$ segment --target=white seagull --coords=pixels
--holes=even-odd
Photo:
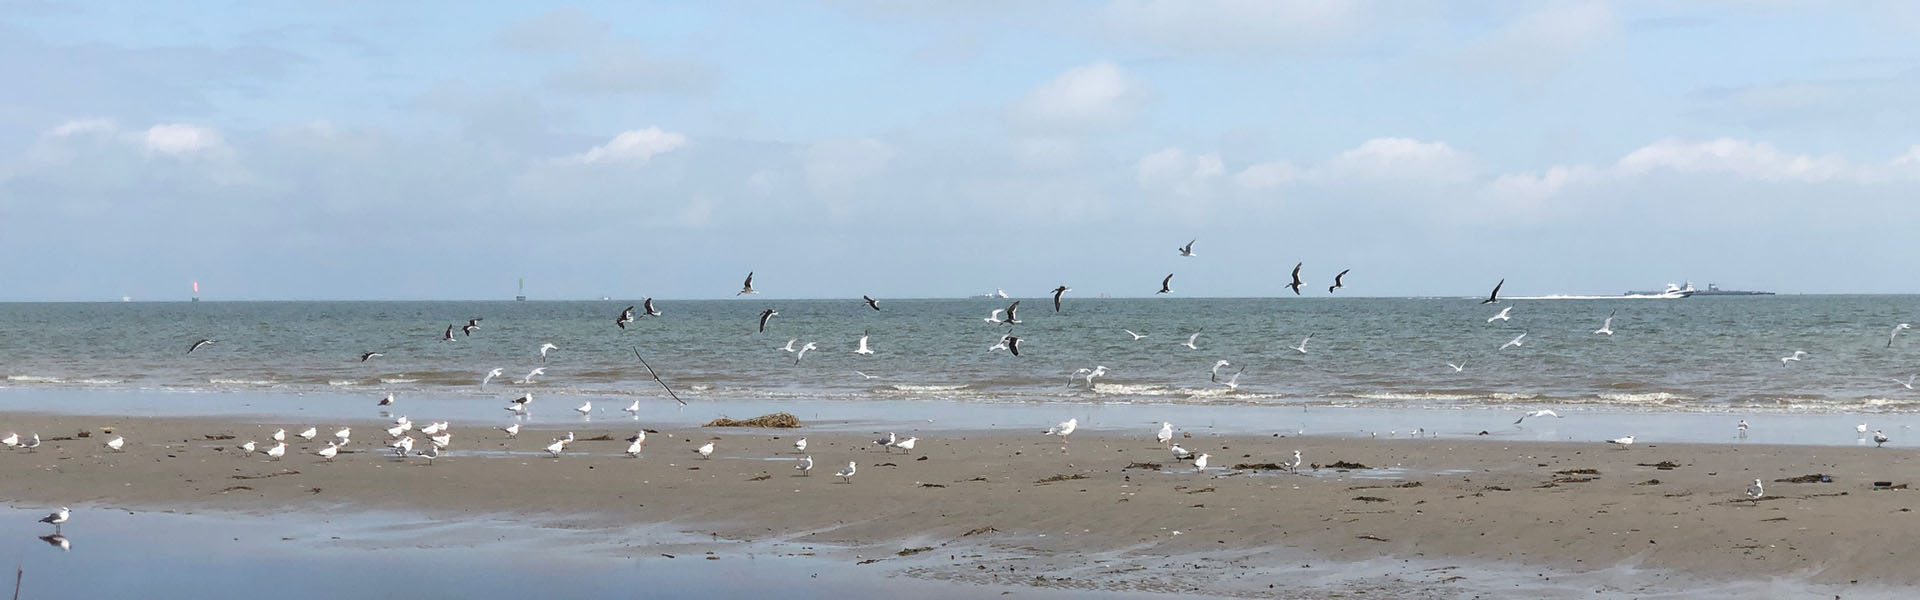
[[[268,449],[265,453],[269,458],[277,461],[283,457],[287,449],[287,445],[283,442],[277,442],[274,446]]]
[[[250,440],[238,446],[243,453],[243,457],[248,457],[255,452],[257,447],[255,441]]]
[[[543,343],[539,348],[539,352],[544,363],[546,359],[548,352],[552,350],[558,350],[557,346],[551,343]]]
[[[1300,342],[1300,344],[1293,349],[1302,354],[1307,354],[1307,345],[1314,335],[1310,334]]]
[[[389,447],[394,450],[396,455],[404,459],[412,451],[415,444],[415,438],[408,436],[404,436],[389,446]]]
[[[1881,430],[1876,430],[1872,436],[1877,448],[1885,444],[1889,439]]]
[[[545,371],[544,366],[540,368],[535,368],[519,381],[520,384],[531,384],[535,383],[535,377],[544,375]]]
[[[804,452],[808,445],[807,438],[803,437],[794,442],[793,446],[797,452]]]
[[[715,449],[715,445],[713,442],[709,442],[693,451],[705,459],[709,459]]]
[[[1866,423],[1862,423],[1855,426],[1856,433],[1863,437],[1864,437],[1868,430],[1868,426]]]
[[[1903,381],[1896,378],[1891,380],[1909,390],[1914,390],[1915,377],[1920,377],[1920,375],[1911,375],[1907,380]]]
[[[494,368],[485,374],[480,384],[482,388],[493,378],[501,376],[503,373],[503,368]]]
[[[1055,435],[1064,439],[1073,433],[1077,428],[1077,418],[1070,418],[1069,420],[1060,423],[1054,426],[1045,432],[1045,435]]]
[[[857,463],[850,460],[846,467],[836,473],[836,476],[842,478],[844,483],[850,483],[851,479],[855,474],[857,470]]]
[[[810,455],[798,460],[795,468],[800,471],[802,476],[808,476],[814,465],[814,462]]]
[[[1006,322],[1000,318],[1000,314],[1004,312],[1004,309],[994,309],[989,317],[985,318],[984,321],[994,324],[1000,324]]]
[[[639,457],[643,450],[644,438],[640,438],[631,442],[626,451],[626,454],[630,457]]]
[[[4,445],[10,447],[17,447],[20,443],[20,438],[16,432],[11,432],[4,438],[0,438],[0,445]]]
[[[349,444],[351,433],[351,428],[342,428],[333,433],[336,439],[338,444],[343,446]]]
[[[1210,381],[1215,383],[1219,382],[1217,375],[1220,368],[1227,366],[1231,366],[1229,361],[1225,360],[1217,360],[1210,370]]]
[[[917,437],[909,437],[892,445],[905,451],[905,453],[910,454],[917,442]]]
[[[1133,341],[1137,341],[1146,337],[1146,335],[1133,332],[1130,330],[1123,329],[1123,331],[1132,337]]]
[[[1517,425],[1528,418],[1552,417],[1557,418],[1563,418],[1551,409],[1544,409],[1535,411],[1527,412],[1513,423]]]
[[[499,428],[498,429],[507,433],[508,437],[513,438],[517,437],[520,430],[520,423],[515,423],[508,426]]]
[[[284,428],[276,430],[270,437],[273,440],[277,442],[284,442],[286,438],[286,433]]]
[[[1505,348],[1512,347],[1519,347],[1523,346],[1523,339],[1527,336],[1527,332],[1523,332],[1502,346],[1500,349],[1504,350]]]
[[[1890,348],[1894,342],[1894,340],[1901,331],[1913,327],[1908,323],[1899,323],[1891,330],[1887,347]]]
[[[550,455],[551,457],[556,458],[560,457],[564,451],[567,442],[563,439],[557,439],[544,448]]]
[[[1200,332],[1196,332],[1189,337],[1189,338],[1183,345],[1192,350],[1199,350],[1195,344],[1197,338],[1200,334]]]
[[[117,436],[114,438],[106,442],[105,446],[109,449],[115,452],[122,452],[125,442],[124,437]]]
[[[868,343],[869,336],[864,335],[859,338],[858,347],[854,352],[857,354],[866,355],[870,355],[875,352],[869,348]]]
[[[799,364],[806,352],[817,348],[817,344],[813,342],[808,342],[797,351],[795,357],[795,365]]]
[[[1192,453],[1175,442],[1169,449],[1177,460],[1186,460],[1192,458]]]
[[[1296,449],[1293,453],[1291,461],[1286,464],[1288,470],[1297,473],[1303,461],[1302,451]]]
[[[1160,427],[1155,436],[1156,441],[1161,444],[1167,444],[1172,441],[1173,433],[1173,429],[1170,422],[1162,422]]]
[[[1793,354],[1789,356],[1780,358],[1783,367],[1785,367],[1788,362],[1796,362],[1801,361],[1803,357],[1812,356],[1808,353],[1801,350],[1795,350]]]
[[[1465,364],[1456,364],[1451,362],[1446,364],[1456,373],[1463,372]]]
[[[1605,319],[1601,328],[1594,331],[1593,334],[1606,335],[1610,336],[1614,333],[1611,327],[1611,323],[1614,317],[1617,313],[1616,309]]]
[[[1497,320],[1500,321],[1510,321],[1510,312],[1513,307],[1509,306],[1503,308],[1499,313],[1487,319],[1486,323],[1491,323]]]
[[[590,416],[592,412],[592,405],[591,401],[586,401],[580,406],[573,409],[584,416]]]
[[[794,344],[799,340],[795,339],[790,339],[785,346],[780,349],[790,353],[795,352]]]
[[[1633,435],[1629,435],[1621,438],[1606,440],[1607,443],[1617,445],[1623,448],[1630,446],[1634,443],[1635,439]]]
[[[1210,454],[1203,453],[1194,459],[1194,463],[1196,472],[1204,471],[1207,467],[1208,459],[1210,458]]]
[[[636,418],[640,408],[640,401],[636,399],[628,406],[622,409],[625,412],[636,414]]]
[[[316,455],[330,462],[336,457],[339,450],[339,446],[333,442],[328,442],[328,446],[317,451]]]
[[[1747,488],[1746,493],[1747,498],[1757,504],[1757,501],[1764,496],[1763,484],[1761,479],[1756,478],[1751,485]]]
[[[316,427],[310,427],[297,434],[300,437],[305,440],[310,441],[317,437],[318,433]]]
[[[1244,372],[1245,368],[1244,366],[1238,370],[1225,382],[1218,382],[1222,385],[1231,390],[1237,390],[1237,381],[1239,376]]]

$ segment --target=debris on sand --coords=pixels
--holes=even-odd
[[[1590,468],[1583,468],[1581,469],[1574,469],[1558,471],[1554,472],[1554,475],[1560,475],[1564,476],[1571,475],[1588,475],[1597,476],[1601,474],[1599,470]]]
[[[1811,474],[1789,478],[1775,479],[1774,482],[1779,483],[1830,483],[1832,479],[1822,474]]]
[[[703,427],[751,427],[774,428],[797,428],[801,426],[799,419],[791,414],[783,412],[764,415],[746,420],[736,420],[724,416],[706,423]]]
[[[1150,462],[1134,462],[1121,469],[1124,470],[1129,470],[1133,469],[1150,470],[1156,471],[1161,469],[1164,466],[1160,463]]]
[[[1233,465],[1232,470],[1238,470],[1266,471],[1273,470],[1286,470],[1286,467],[1278,464],[1269,462],[1270,463],[1242,463]]]
[[[1059,474],[1038,480],[1035,484],[1043,484],[1064,481],[1086,479],[1087,475],[1075,473],[1077,474]]]
[[[1356,501],[1369,502],[1388,502],[1389,500],[1385,498],[1370,496],[1359,496],[1352,499]]]
[[[896,556],[909,556],[933,550],[934,547],[929,546],[927,547],[916,547],[903,549],[898,552]]]
[[[1368,466],[1355,462],[1340,460],[1328,465],[1324,465],[1326,468],[1340,470],[1361,470],[1368,469]]]
[[[1671,461],[1661,461],[1661,462],[1648,464],[1649,463],[1642,463],[1635,465],[1642,467],[1651,467],[1660,470],[1672,470],[1682,466]]]
[[[961,537],[966,537],[995,532],[999,531],[991,526],[981,526],[961,534]]]

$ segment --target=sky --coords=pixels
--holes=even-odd
[[[1709,0],[1685,2],[1111,0],[1107,2],[922,1],[511,3],[429,2],[0,2],[0,157],[0,301],[182,300],[197,280],[206,299],[509,299],[521,277],[533,299],[731,297],[750,270],[763,298],[957,297],[999,289],[1031,298],[1064,283],[1077,295],[1150,296],[1169,272],[1178,296],[1280,296],[1295,262],[1321,296],[1336,271],[1351,269],[1341,293],[1365,296],[1479,295],[1504,277],[1508,294],[1610,294],[1684,281],[1787,293],[1920,293],[1920,4]],[[1190,238],[1198,257],[1176,256]]]

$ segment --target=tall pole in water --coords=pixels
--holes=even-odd
[[[526,297],[524,293],[524,277],[519,277],[519,285],[518,292],[515,298],[516,301],[525,301]]]
[[[199,293],[199,287],[197,281],[193,281],[192,286],[193,294],[191,298],[191,302],[200,302]]]

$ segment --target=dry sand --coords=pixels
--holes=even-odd
[[[1287,571],[1391,558],[1525,569],[1539,586],[1561,577],[1627,566],[1722,580],[1801,579],[1822,584],[1904,586],[1920,583],[1920,574],[1902,554],[1920,544],[1913,491],[1872,489],[1871,481],[1906,483],[1920,475],[1910,451],[1861,447],[1645,444],[1623,450],[1600,444],[1519,443],[1482,440],[1293,438],[1199,436],[1175,439],[1190,451],[1212,453],[1212,468],[1201,474],[1141,433],[1081,431],[1065,442],[1033,432],[901,431],[922,438],[913,454],[885,453],[867,437],[788,430],[693,429],[653,433],[641,459],[623,456],[630,425],[583,424],[568,455],[554,460],[539,449],[562,431],[527,429],[514,441],[498,430],[455,429],[453,451],[434,465],[394,458],[378,445],[386,436],[373,424],[356,424],[356,442],[330,464],[310,452],[325,443],[297,442],[281,462],[238,456],[239,441],[265,441],[275,427],[227,420],[11,416],[0,431],[38,432],[47,442],[37,451],[0,451],[5,500],[13,504],[123,506],[274,512],[290,509],[398,509],[438,513],[612,517],[614,523],[665,523],[731,540],[851,547],[848,559],[898,561],[914,577],[1102,589],[1254,595],[1288,582]],[[1407,577],[1393,596],[1440,588],[1483,572],[1476,566]],[[1234,467],[1246,463],[1281,463],[1298,448],[1310,463],[1364,463],[1368,470],[1306,469],[1300,474]],[[796,476],[791,442],[805,434],[817,465],[810,477]],[[130,442],[122,454],[105,450],[106,425]],[[1744,490],[1755,477],[1766,481],[1767,498],[1744,501]],[[911,562],[895,554],[909,548],[930,548],[938,558]],[[1833,483],[1780,483],[1778,478],[1828,474]],[[832,474],[853,459],[860,471],[849,485]],[[691,449],[711,440],[719,449],[703,461]]]

